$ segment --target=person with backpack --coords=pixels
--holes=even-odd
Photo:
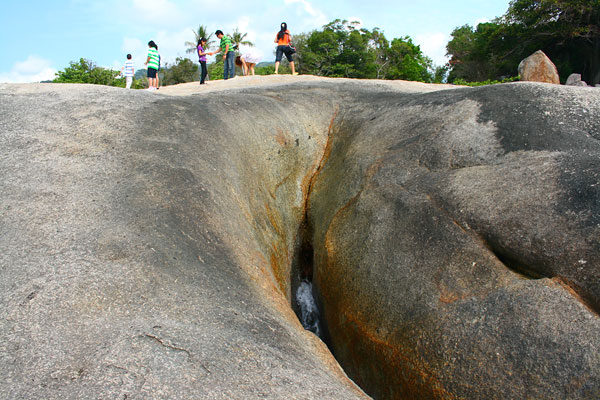
[[[291,69],[293,75],[299,75],[295,70],[295,65],[292,56],[295,50],[291,45],[291,37],[290,33],[287,28],[287,24],[285,22],[281,22],[280,30],[277,34],[274,42],[277,43],[276,53],[275,68],[275,74],[278,74],[278,68],[284,54],[289,62]]]
[[[206,42],[207,42],[206,38],[202,37],[202,38],[198,40],[197,47],[197,52],[199,57],[199,61],[201,68],[200,84],[205,84],[205,79],[207,75],[207,67],[206,63],[207,61],[206,57],[209,53],[206,50]]]
[[[157,76],[159,68],[159,59],[158,48],[155,42],[152,40],[148,42],[148,52],[147,59],[145,63],[147,66],[147,73],[149,85],[148,90],[153,91],[157,90],[158,87]]]
[[[213,55],[221,52],[223,53],[224,69],[224,79],[226,80],[235,76],[235,65],[234,67],[235,52],[232,40],[228,36],[224,35],[221,30],[217,30],[215,34],[220,40],[220,46],[219,50],[213,52],[208,54]]]

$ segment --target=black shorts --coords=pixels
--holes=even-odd
[[[150,78],[156,78],[157,74],[157,70],[149,67],[147,71],[147,77]]]
[[[284,53],[286,57],[289,62],[293,62],[292,53],[288,45],[278,45],[276,49],[276,62],[280,62],[282,59]]]

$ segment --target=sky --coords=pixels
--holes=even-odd
[[[251,51],[262,56],[263,61],[274,61],[274,38],[282,21],[287,22],[291,34],[313,31],[336,19],[359,21],[365,29],[371,30],[376,27],[382,30],[388,40],[408,35],[437,66],[445,63],[445,47],[454,28],[467,24],[474,26],[505,14],[510,0],[403,0],[371,2],[367,0],[228,0],[224,2],[216,0],[4,0],[0,17],[0,82],[37,82],[54,78],[56,72],[68,66],[70,62],[83,58],[93,61],[99,66],[120,70],[128,52],[132,54],[136,70],[144,67],[148,41],[153,39],[157,43],[162,62],[173,62],[178,57],[189,57],[196,62],[198,57],[186,53],[185,41],[194,41],[193,31],[203,24],[211,33],[218,29],[230,34],[235,28],[248,34],[247,38],[256,44],[253,49],[241,48],[242,52]]]

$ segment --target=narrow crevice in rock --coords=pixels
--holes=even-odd
[[[298,317],[304,328],[314,333],[327,344],[328,343],[326,326],[319,310],[315,289],[312,284],[314,263],[313,230],[309,215],[311,195],[315,180],[323,168],[331,153],[333,124],[338,113],[337,108],[331,119],[328,129],[327,140],[320,160],[309,180],[307,185],[304,200],[304,215],[298,229],[292,262],[290,279],[292,292],[292,308]]]
[[[579,302],[585,306],[590,311],[597,315],[600,315],[600,305],[594,298],[594,297],[588,294],[578,285],[564,277],[555,275],[544,275],[537,272],[532,269],[525,266],[516,259],[505,252],[498,249],[486,242],[486,246],[498,259],[507,268],[524,279],[542,279],[547,278],[558,284],[562,287]]]
[[[486,246],[492,254],[494,254],[499,261],[508,269],[514,273],[525,279],[542,279],[549,277],[538,273],[520,263],[516,258],[499,249],[492,245],[488,242],[484,242]]]
[[[292,307],[303,327],[312,332],[325,342],[325,332],[314,292],[312,283],[314,258],[311,230],[309,225],[306,220],[300,225],[291,270],[291,281],[293,297],[292,302]]]

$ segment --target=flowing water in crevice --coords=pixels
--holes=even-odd
[[[312,283],[314,256],[314,252],[311,237],[311,230],[305,219],[299,227],[296,246],[292,263],[291,274],[291,283],[293,296],[292,301],[292,307],[303,327],[318,336],[321,340],[325,341],[325,333],[323,321],[322,321]]]

